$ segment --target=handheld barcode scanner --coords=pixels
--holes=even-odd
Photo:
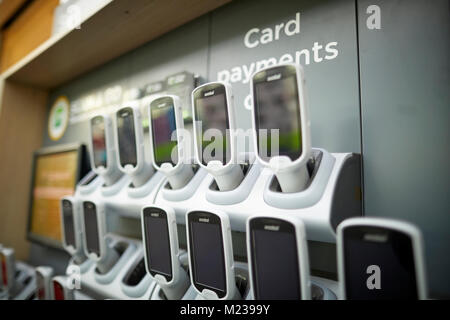
[[[305,228],[303,222],[297,218],[292,217],[266,216],[251,217],[247,221],[247,251],[249,266],[251,286],[255,300],[307,300],[311,299],[311,291],[309,262]]]
[[[85,254],[96,263],[98,271],[103,274],[110,270],[119,258],[118,252],[113,248],[108,245],[106,237],[108,227],[107,225],[105,209],[103,204],[99,202],[95,203],[91,201],[83,201],[83,208],[84,244]]]
[[[190,284],[188,275],[181,265],[179,259],[179,248],[177,228],[175,212],[171,208],[150,206],[142,209],[141,221],[142,225],[142,232],[145,249],[145,260],[146,270],[155,281],[159,284],[168,300],[180,300],[186,292]]]
[[[228,216],[222,212],[191,211],[187,213],[187,229],[189,260],[191,282],[198,293],[204,298],[210,300],[220,299],[221,300],[237,300],[241,298],[240,294],[236,286],[232,242],[230,224]]]
[[[91,166],[94,172],[103,177],[105,185],[109,186],[115,183],[120,178],[122,174],[117,165],[116,153],[114,139],[114,132],[112,120],[108,115],[100,115],[90,119],[90,140],[89,144],[90,148],[90,154]]]
[[[61,276],[57,276],[52,279],[53,292],[53,296],[54,300],[74,300],[74,290],[68,287],[68,278]]]
[[[195,140],[196,158],[199,165],[205,168],[214,177],[220,191],[227,191],[235,189],[241,182],[244,177],[243,171],[237,160],[237,150],[235,144],[235,134],[236,126],[231,88],[229,85],[221,82],[211,82],[198,87],[192,92],[193,122]]]
[[[146,161],[145,157],[144,136],[142,124],[142,117],[138,106],[134,106],[130,107],[125,107],[116,112],[116,129],[117,139],[116,139],[118,155],[118,161],[119,169],[131,178],[133,186],[137,188],[143,185],[149,180],[153,173],[153,167]]]
[[[16,270],[15,265],[15,256],[14,249],[10,248],[3,247],[0,253],[1,271],[2,275],[3,287],[8,293],[12,289],[15,283],[15,274]]]
[[[257,72],[251,78],[251,88],[253,100],[252,118],[257,159],[265,166],[270,168],[275,174],[281,188],[282,192],[298,192],[304,190],[309,180],[309,174],[307,170],[307,163],[311,153],[310,124],[303,70],[300,65],[288,64],[266,68]]]
[[[36,295],[38,300],[52,300],[53,298],[52,278],[54,273],[53,268],[44,266],[40,266],[35,269],[36,277]]]
[[[149,110],[149,123],[151,135],[151,141],[153,161],[153,166],[165,174],[172,189],[178,189],[184,187],[194,175],[193,169],[186,156],[186,146],[181,132],[184,128],[180,99],[176,96],[171,95],[167,95],[155,99],[150,103]]]
[[[80,264],[84,262],[87,258],[83,249],[83,231],[80,203],[74,199],[76,198],[70,196],[66,196],[61,199],[60,206],[62,229],[63,246],[66,251],[72,256],[76,264]]]
[[[337,228],[338,272],[341,291],[341,299],[358,300],[386,299],[390,300],[397,299],[427,299],[427,286],[422,235],[419,229],[410,223],[390,219],[372,218],[354,218],[343,221]]]

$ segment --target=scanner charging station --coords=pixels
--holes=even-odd
[[[211,212],[224,211],[230,220],[231,230],[244,233],[247,219],[254,215],[276,215],[290,217],[296,217],[302,220],[305,225],[307,240],[330,243],[336,243],[336,227],[340,222],[349,217],[362,215],[361,200],[359,194],[361,189],[360,180],[360,155],[348,153],[342,153],[332,154],[323,149],[309,149],[309,142],[304,145],[308,157],[301,157],[299,162],[290,163],[286,158],[270,162],[254,161],[252,155],[241,155],[241,159],[247,156],[251,161],[240,184],[232,190],[222,191],[217,186],[215,177],[209,173],[203,180],[195,192],[190,198],[180,201],[170,201],[159,192],[154,205],[171,207],[176,212],[178,224],[186,224],[186,212],[194,209]],[[301,190],[292,192],[284,192],[280,182],[286,181],[285,175],[279,179],[279,173],[276,169],[294,170],[287,176],[295,179],[297,170],[307,171],[306,178],[298,188],[294,183],[292,188]],[[327,292],[325,285],[331,288],[334,293],[327,297],[332,298],[338,294],[337,282],[326,279],[312,277],[312,283],[322,287]],[[293,78],[298,82],[291,87],[304,86],[303,78],[297,76],[297,72],[283,74],[278,78],[279,71],[265,70],[276,74],[268,74],[266,79],[271,77],[278,80],[284,76]],[[307,99],[300,99],[300,105],[296,104],[300,116],[307,115],[307,111],[301,111]],[[301,122],[304,129],[309,130],[308,120]],[[293,70],[299,70],[295,65]],[[299,169],[299,165],[304,167]]]
[[[161,194],[157,195],[155,205],[172,207],[176,214],[177,223],[186,224],[186,211],[202,208],[203,211],[213,212],[218,211],[226,212],[229,218],[232,231],[245,232],[246,220],[253,215],[276,215],[291,217],[298,217],[304,222],[308,240],[331,243],[335,243],[337,225],[349,216],[361,216],[360,202],[355,196],[355,190],[359,190],[360,185],[359,156],[352,154],[330,154],[323,150],[313,149],[316,166],[313,171],[313,180],[309,182],[309,187],[302,192],[289,194],[282,194],[277,187],[273,187],[275,178],[270,169],[262,168],[257,163],[253,163],[242,183],[237,189],[244,189],[222,193],[216,190],[211,190],[214,185],[214,179],[211,175],[207,175],[191,198],[181,201],[169,201]],[[337,282],[325,279],[317,279],[313,276],[312,281],[320,285],[324,284],[338,294],[338,286]],[[249,274],[247,265],[243,264],[242,272]],[[239,201],[243,191],[248,195],[244,200]],[[325,156],[327,161],[322,162]],[[212,193],[212,197],[207,196]]]
[[[209,127],[218,131],[225,128],[230,130],[229,140],[225,145],[223,158],[206,162],[202,160],[188,173],[182,183],[171,182],[170,172],[162,161],[156,161],[157,142],[152,141],[150,146],[144,146],[141,131],[142,119],[137,107],[127,107],[117,111],[114,129],[118,166],[124,174],[111,185],[106,185],[102,175],[95,176],[89,184],[78,186],[74,198],[80,203],[93,203],[100,209],[99,221],[107,220],[114,216],[141,219],[142,208],[151,206],[168,209],[178,225],[187,225],[187,212],[203,212],[222,215],[229,225],[229,232],[246,233],[247,219],[256,216],[276,216],[300,219],[305,227],[307,240],[334,244],[336,240],[336,227],[345,218],[362,215],[360,193],[360,155],[348,153],[330,153],[323,149],[311,148],[309,140],[309,124],[302,71],[296,66],[289,65],[260,71],[254,75],[251,88],[256,101],[265,97],[257,97],[258,90],[267,94],[277,85],[285,85],[281,89],[287,91],[289,109],[299,121],[298,129],[291,124],[291,131],[301,130],[301,140],[287,145],[287,152],[281,157],[264,160],[258,152],[238,154],[234,140],[234,128],[232,97],[229,87],[220,83],[214,83],[202,86],[194,91],[192,97],[194,116],[206,124],[208,113],[202,109],[217,103],[226,108],[225,127],[210,120]],[[103,275],[95,262],[81,276],[82,284],[95,296],[117,299],[159,299],[170,298],[170,294],[164,293],[164,281],[154,281],[145,262],[146,252],[142,241],[119,235],[112,228],[103,233],[102,244],[119,253]],[[249,267],[246,262],[234,261],[231,250],[229,261],[233,262],[234,276],[228,275],[226,280],[233,294],[221,297],[230,298],[253,299],[250,283]],[[311,277],[312,286],[321,290],[320,299],[332,299],[339,295],[337,282],[323,278]],[[206,291],[204,295],[190,280],[191,284],[184,295],[184,299],[201,298],[221,298]],[[192,257],[189,252],[179,252],[178,257],[181,269],[186,270]],[[271,129],[270,125],[261,121],[256,126],[257,117],[268,110],[253,111],[254,129]],[[153,172],[150,162],[141,163],[144,158],[145,149],[150,147],[157,172]],[[128,139],[126,145],[137,146],[130,156],[118,140]],[[196,159],[201,155],[203,142],[196,137]],[[132,274],[140,274],[139,281],[125,281]],[[303,148],[299,155],[291,152],[299,145]],[[194,122],[195,135],[203,135],[204,131],[199,130]],[[300,184],[289,180],[298,176],[302,178]],[[90,261],[99,259],[86,251]],[[175,126],[181,127],[179,118],[175,115]],[[291,141],[300,136],[288,133]],[[176,107],[177,101],[172,97],[171,103]],[[170,169],[175,170],[177,164],[173,162]],[[146,106],[151,118],[151,106]],[[150,125],[153,129],[157,127],[156,122]],[[286,146],[280,143],[282,153]],[[200,100],[211,97],[209,102]],[[149,272],[142,274],[142,267]],[[258,83],[266,87],[258,89]],[[133,138],[128,134],[134,130]],[[165,101],[155,99],[156,103]]]
[[[81,282],[86,288],[86,293],[93,297],[105,297],[117,299],[136,299],[141,298],[145,299],[149,297],[154,285],[150,277],[145,273],[145,269],[143,265],[143,248],[141,242],[130,238],[119,236],[110,231],[117,230],[117,225],[119,217],[115,211],[107,211],[103,202],[87,200],[83,202],[84,225],[83,223],[84,235],[84,247],[85,253],[92,262],[86,270],[81,273]],[[74,265],[69,265],[68,270]]]
[[[154,172],[150,163],[146,159],[146,147],[143,140],[142,118],[139,109],[135,104],[121,109],[115,114],[116,118],[111,129],[106,125],[109,116],[102,115],[105,124],[96,128],[91,128],[91,155],[94,154],[93,148],[101,146],[97,152],[98,158],[90,156],[95,172],[89,182],[81,181],[77,187],[74,197],[78,204],[83,223],[79,231],[82,233],[84,254],[88,257],[89,265],[81,270],[81,282],[90,296],[102,298],[125,299],[148,299],[155,284],[151,278],[146,274],[143,259],[144,254],[141,241],[115,234],[120,227],[119,222],[121,217],[139,219],[142,207],[148,203],[152,203],[164,175],[159,172]],[[67,269],[67,274],[75,267],[76,263],[72,260]],[[112,180],[111,175],[115,177],[113,184],[106,183]],[[99,136],[103,139],[104,143],[98,143]],[[96,117],[91,120],[92,127],[95,121]]]

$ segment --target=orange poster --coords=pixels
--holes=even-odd
[[[31,233],[38,236],[61,242],[62,238],[61,232],[60,209],[60,201],[61,197],[73,194],[76,181],[78,162],[78,152],[75,150],[71,151],[45,155],[41,155],[36,158],[35,169],[35,177],[33,189],[33,197],[31,221]]]

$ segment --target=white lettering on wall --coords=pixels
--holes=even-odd
[[[234,66],[229,69],[218,71],[217,76],[217,80],[229,83],[240,83],[244,84],[249,83],[252,74],[264,68],[285,63],[294,63],[304,65],[309,65],[311,62],[320,63],[326,60],[329,61],[337,58],[339,54],[338,46],[338,42],[331,42],[323,45],[315,41],[311,49],[304,49],[297,51],[293,54],[289,53],[282,54],[279,58],[271,57],[253,62],[247,65]]]
[[[277,57],[270,57],[246,64],[231,67],[217,72],[217,80],[229,83],[240,83],[245,84],[249,83],[252,75],[256,72],[264,68],[279,64],[295,63],[306,66],[312,63],[319,63],[336,59],[339,55],[338,42],[334,41],[323,44],[315,40],[309,48],[303,48],[291,53],[284,53]],[[290,37],[300,34],[301,29],[300,22],[301,12],[296,12],[295,17],[285,22],[277,24],[272,27],[267,27],[263,29],[256,27],[249,29],[246,33],[243,40],[245,47],[251,49],[279,40],[284,33],[285,36]],[[244,100],[244,107],[250,110],[252,107],[251,95],[247,95]]]
[[[371,15],[367,18],[366,25],[369,30],[373,30],[375,29],[380,30],[381,28],[381,10],[379,6],[377,5],[369,5],[371,6],[367,7],[366,13]]]
[[[300,12],[297,12],[294,18],[285,23],[278,24],[273,27],[263,29],[255,28],[250,29],[244,36],[244,45],[248,48],[253,48],[279,40],[282,33],[289,37],[293,36],[300,33]]]

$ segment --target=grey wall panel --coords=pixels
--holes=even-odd
[[[130,58],[130,72],[128,86],[131,87],[162,80],[167,76],[182,71],[186,71],[206,78],[207,70],[208,38],[209,16],[204,16],[162,37],[143,46],[129,54]]]
[[[116,85],[124,85],[129,75],[129,63],[130,57],[126,55],[116,59],[84,76],[73,81],[51,92],[49,99],[49,104],[48,113],[52,105],[57,98],[62,95],[67,96],[70,102],[83,99],[90,95],[94,95]],[[60,140],[56,141],[51,140],[48,134],[47,125],[43,134],[43,146],[49,146],[72,142],[78,142],[87,143],[89,138],[89,123],[85,121],[69,125],[64,135]]]
[[[208,30],[209,16],[204,16],[141,47],[116,59],[84,76],[51,92],[49,109],[57,97],[65,94],[71,102],[86,98],[86,96],[102,93],[108,88],[120,85],[124,91],[131,88],[144,86],[149,83],[163,80],[166,76],[183,71],[188,71],[206,78],[207,68],[208,38]],[[48,146],[76,141],[87,143],[89,138],[89,121],[82,121],[69,126],[64,136],[58,141],[52,141],[49,137],[46,129],[43,134],[44,140],[43,146]]]
[[[350,0],[330,1],[291,1],[244,0],[234,2],[213,12],[212,16],[211,33],[210,80],[224,79],[224,69],[237,76],[230,80],[235,96],[235,105],[237,110],[239,127],[247,129],[251,127],[251,112],[245,108],[245,97],[250,93],[249,84],[245,76],[238,80],[238,69],[250,70],[253,63],[273,57],[278,63],[283,55],[290,54],[294,59],[299,51],[306,50],[300,56],[300,62],[305,68],[310,103],[313,147],[324,147],[333,152],[360,152],[359,97],[357,60],[355,2]],[[249,49],[244,42],[247,31],[257,27],[261,32],[250,34],[249,43],[252,47],[266,28],[271,28],[275,35],[275,25],[287,22],[295,18],[298,11],[300,15],[300,32],[289,36],[285,34],[284,27],[280,32],[279,39],[263,44],[264,40],[260,39],[260,44]],[[313,48],[315,43],[323,49],[317,49],[318,54],[315,61]],[[326,51],[327,44],[332,49],[338,50],[337,55]],[[295,25],[291,24],[289,32],[295,31]],[[309,64],[307,64],[306,54],[309,54]]]
[[[449,62],[449,2],[445,0],[439,1],[416,0],[412,1],[358,1],[360,55],[361,69],[363,150],[364,154],[365,207],[366,215],[392,217],[414,222],[423,231],[425,238],[428,273],[432,293],[450,296],[450,278],[448,273],[450,269],[450,199],[449,143],[450,139]],[[370,30],[366,27],[367,7],[374,4],[381,8],[381,30]]]

